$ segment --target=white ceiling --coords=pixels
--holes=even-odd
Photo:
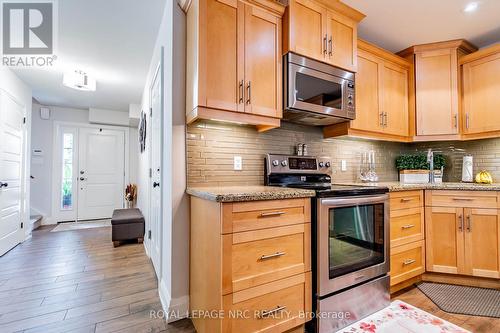
[[[413,45],[448,40],[464,38],[479,47],[483,47],[500,41],[500,0],[478,0],[479,6],[475,12],[467,13],[462,11],[471,0],[349,0],[341,1],[365,14],[366,18],[360,23],[358,33],[359,37],[391,51],[396,52]]]
[[[58,44],[56,66],[51,69],[15,69],[16,73],[29,85],[33,88],[33,97],[42,104],[78,108],[97,108],[127,111],[130,103],[140,103],[148,69],[166,1],[160,0],[58,0],[59,21]],[[62,85],[63,71],[81,69],[96,77],[97,87],[96,92],[77,91]]]

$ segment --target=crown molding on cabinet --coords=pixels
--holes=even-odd
[[[500,42],[498,43],[488,47],[483,48],[479,50],[478,51],[464,56],[459,59],[459,64],[462,65],[462,64],[477,60],[497,53],[500,52]]]
[[[396,53],[399,56],[404,58],[412,54],[429,51],[440,49],[450,49],[455,48],[464,51],[466,54],[474,52],[478,50],[476,46],[464,39],[457,39],[454,40],[424,44],[417,45],[411,46],[407,48]]]

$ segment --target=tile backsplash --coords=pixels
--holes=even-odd
[[[308,145],[308,155],[315,156],[331,156],[333,165],[332,180],[339,182],[350,182],[357,181],[362,153],[369,150],[375,150],[376,169],[381,181],[397,180],[398,176],[394,164],[395,158],[406,149],[407,145],[396,143],[349,139],[323,139],[322,130],[316,127],[302,126],[283,122],[282,127],[259,134],[254,127],[207,121],[199,121],[188,126],[187,131],[188,185],[262,185],[264,181],[264,157],[266,153],[287,154],[294,154],[295,144],[304,143]],[[243,171],[233,171],[233,156],[241,156],[243,160]],[[347,171],[341,171],[341,160],[347,160]]]

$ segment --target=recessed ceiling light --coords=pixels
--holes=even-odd
[[[63,85],[67,86],[67,87],[79,90],[86,91],[96,91],[96,80],[92,77],[87,74],[87,73],[80,70],[73,70],[75,71],[65,73],[63,77]]]
[[[478,2],[470,2],[472,3],[468,3],[463,10],[464,12],[468,13],[476,11],[478,7]]]

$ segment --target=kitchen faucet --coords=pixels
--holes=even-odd
[[[434,154],[431,148],[429,148],[427,154],[427,163],[429,163],[429,182],[431,183],[435,183],[434,170]]]

